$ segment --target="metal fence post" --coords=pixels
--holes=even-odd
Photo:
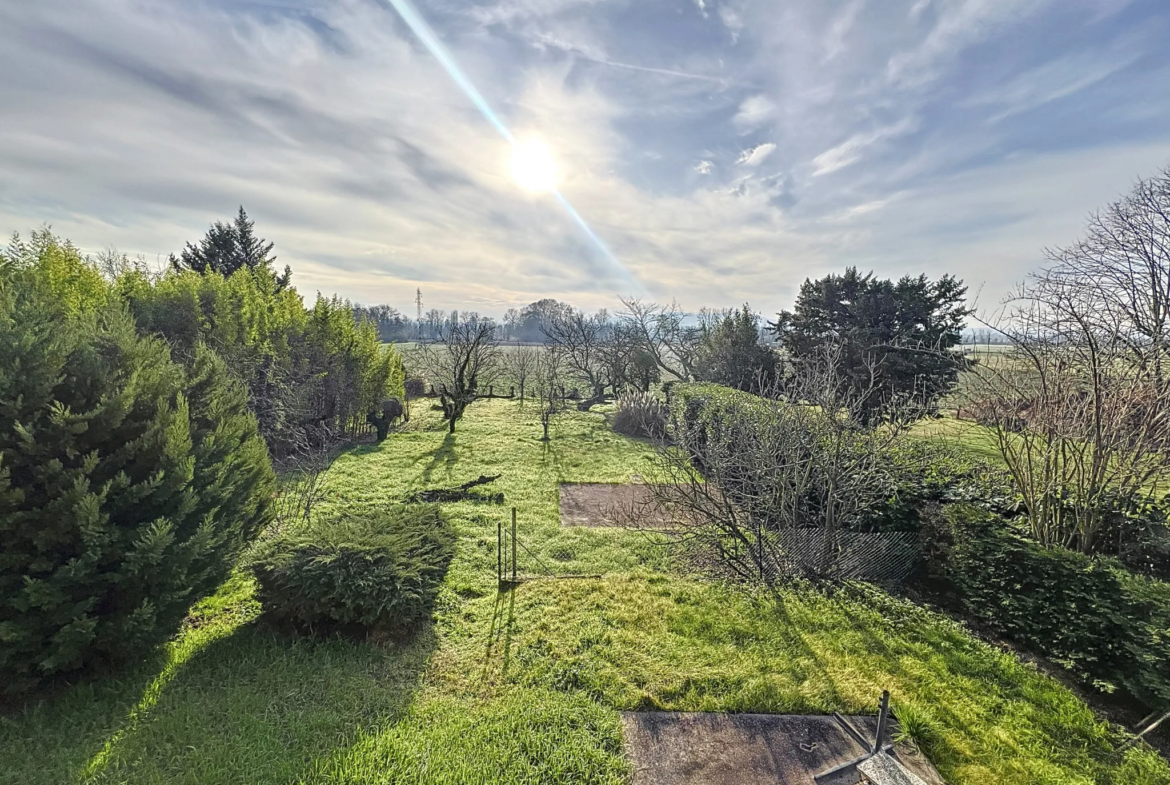
[[[517,514],[516,507],[513,506],[511,510],[512,521],[512,581],[515,582],[517,574],[516,549],[517,519]]]
[[[875,741],[872,751],[875,755],[883,749],[889,710],[889,694],[888,690],[883,690],[880,704]]]

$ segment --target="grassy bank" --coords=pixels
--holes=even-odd
[[[505,492],[505,506],[464,502],[447,506],[462,538],[433,626],[410,641],[295,641],[278,638],[256,623],[250,583],[237,579],[200,607],[168,650],[130,675],[74,688],[0,722],[0,783],[317,783],[624,783],[631,773],[621,751],[618,709],[664,709],[788,712],[867,711],[882,688],[890,689],[902,722],[951,783],[1168,783],[1170,765],[1143,749],[1115,755],[1113,734],[1071,692],[1014,657],[977,641],[957,624],[878,591],[840,592],[832,596],[796,589],[761,596],[671,574],[660,548],[640,534],[614,530],[561,528],[557,514],[558,482],[623,482],[650,470],[648,447],[610,432],[599,414],[568,414],[554,423],[552,443],[542,443],[536,413],[504,400],[473,405],[454,436],[448,436],[432,411],[417,411],[410,429],[344,456],[330,472],[325,508],[360,510],[400,499],[413,489],[455,485],[484,474],[502,475],[489,489]],[[532,581],[503,596],[495,592],[495,528],[512,504],[517,506],[525,570],[604,575],[600,578]]]

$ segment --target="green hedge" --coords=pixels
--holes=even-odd
[[[243,564],[257,579],[264,615],[273,622],[306,630],[405,630],[427,619],[455,551],[456,533],[437,505],[399,505],[360,517],[349,516],[318,520],[259,542]]]
[[[190,605],[223,582],[239,552],[269,520],[274,477],[264,445],[246,405],[246,395],[213,352],[197,344],[188,368],[173,362],[165,341],[137,336],[133,321],[121,308],[107,304],[77,253],[43,238],[38,258],[0,254],[0,691],[24,691],[54,678],[139,658],[176,632]],[[71,257],[73,275],[59,274]]]
[[[921,525],[920,510],[925,503],[970,501],[995,511],[1010,514],[1018,506],[1007,473],[945,445],[904,437],[888,446],[883,480],[885,497],[865,513],[848,522],[849,529],[868,532],[895,531],[917,531]],[[671,385],[671,411],[675,424],[689,429],[694,462],[702,471],[704,454],[711,447],[733,461],[738,456],[734,445],[751,443],[753,436],[777,425],[776,403],[754,394],[711,383],[688,383]],[[750,456],[745,454],[741,474],[745,477],[758,477]],[[818,502],[810,498],[806,503],[812,515]],[[749,500],[755,495],[754,488],[746,488],[745,499]]]
[[[1120,687],[1151,708],[1170,706],[1170,584],[1129,573],[1112,560],[1096,559],[1067,550],[1049,550],[1014,532],[1004,518],[970,504],[944,506],[926,529],[929,573],[963,611],[1000,633],[1061,664],[1092,685],[1108,691]]]

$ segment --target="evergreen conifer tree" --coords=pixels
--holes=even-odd
[[[273,473],[242,390],[212,351],[199,346],[189,368],[172,361],[166,341],[138,336],[132,318],[117,304],[71,314],[37,270],[0,257],[0,401],[0,684],[7,693],[31,688],[49,679],[139,657],[174,633],[193,601],[210,592],[226,577],[236,554],[268,519],[274,485]]]
[[[254,224],[241,204],[235,220],[231,223],[215,222],[197,246],[188,243],[178,259],[172,254],[169,261],[176,270],[188,269],[202,274],[217,272],[226,277],[242,268],[253,269],[270,266],[277,260],[273,252],[274,244],[256,236]],[[278,290],[287,286],[291,279],[291,270],[287,265],[283,274],[276,277]]]

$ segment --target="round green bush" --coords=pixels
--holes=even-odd
[[[137,335],[132,319],[120,308],[101,304],[85,309],[71,308],[35,268],[0,267],[0,682],[6,692],[24,691],[52,678],[141,657],[176,631],[192,603],[224,581],[239,551],[268,520],[274,486],[273,472],[242,389],[230,379],[222,362],[210,350],[198,347],[187,368],[172,361],[167,343]]]
[[[317,520],[259,541],[243,564],[257,579],[264,615],[273,622],[306,630],[334,631],[373,630],[406,631],[429,618],[436,597],[455,552],[456,534],[437,505],[398,505],[360,516],[346,516]]]

